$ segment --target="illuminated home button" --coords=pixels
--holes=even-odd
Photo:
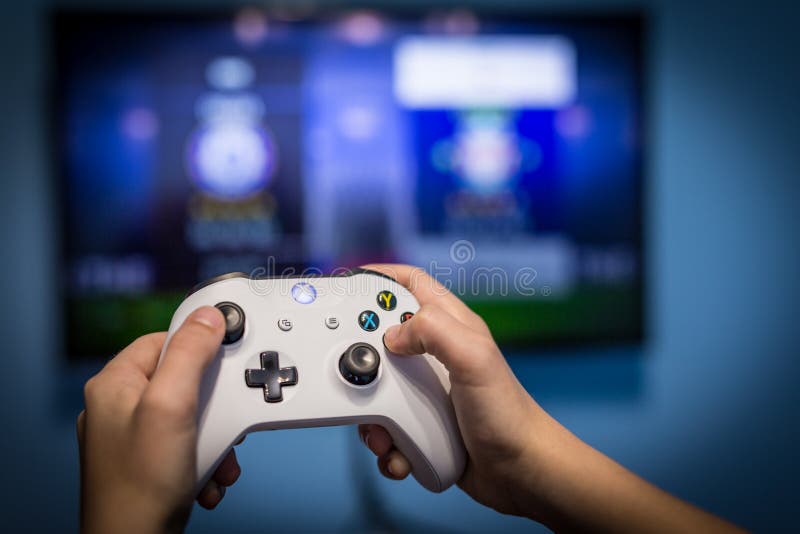
[[[301,304],[311,304],[316,298],[317,294],[315,288],[310,284],[305,282],[301,282],[294,285],[291,290],[292,299]]]
[[[405,312],[401,315],[400,320],[400,322],[403,323],[405,322],[414,316],[414,314],[410,312]]]
[[[330,316],[325,318],[325,324],[328,328],[333,330],[334,329],[338,328],[339,324],[339,319],[333,316]]]
[[[365,310],[359,314],[358,321],[361,328],[366,331],[373,331],[377,329],[379,325],[379,319],[376,313],[370,310]]]
[[[397,300],[395,296],[392,292],[384,290],[379,293],[377,297],[377,302],[380,307],[385,310],[388,311],[394,310],[397,304]]]
[[[286,318],[282,318],[278,320],[278,326],[281,330],[286,331],[288,331],[292,329],[293,325],[292,321],[290,319]]]

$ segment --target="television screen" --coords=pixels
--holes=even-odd
[[[547,344],[637,340],[642,336],[643,26],[639,16],[548,16],[525,12],[313,10],[303,3],[303,10],[247,8],[227,13],[110,13],[58,10],[53,17],[53,123],[63,242],[64,303],[68,354],[74,359],[109,355],[143,332],[166,329],[173,311],[193,284],[231,270],[260,275],[324,273],[369,262],[400,262],[422,266],[484,316],[501,345],[530,347]]]

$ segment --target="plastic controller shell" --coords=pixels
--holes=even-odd
[[[390,353],[381,340],[388,326],[400,323],[401,313],[418,311],[419,306],[413,295],[396,281],[376,273],[363,271],[347,276],[327,277],[253,279],[235,276],[205,285],[188,296],[174,314],[161,358],[165,353],[172,335],[190,313],[199,307],[227,301],[237,303],[245,313],[245,330],[241,339],[231,345],[223,345],[204,375],[200,389],[198,418],[197,489],[202,488],[232,445],[249,432],[263,430],[371,423],[382,425],[388,430],[398,448],[410,461],[413,475],[421,485],[433,492],[443,491],[456,482],[464,470],[466,455],[449,395],[450,387],[447,370],[431,355],[401,356]],[[298,385],[282,387],[283,401],[274,403],[265,402],[263,390],[245,385],[245,369],[260,369],[260,353],[269,350],[278,352],[281,367],[297,367]],[[356,342],[366,342],[377,349],[382,359],[377,379],[365,386],[355,386],[345,381],[338,369],[339,359],[347,347]],[[298,282],[310,283],[317,290],[316,300],[308,305],[294,302],[290,290]],[[358,325],[358,315],[365,310],[376,311],[381,321],[376,331],[366,332]],[[378,307],[377,294],[385,289],[396,294],[397,304],[394,310],[386,311]],[[290,331],[279,330],[278,320],[288,319],[293,323]],[[332,330],[324,322],[330,316],[338,318],[339,326]]]

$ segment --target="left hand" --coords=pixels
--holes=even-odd
[[[117,355],[84,386],[85,410],[80,413],[77,424],[81,469],[81,528],[83,532],[150,532],[181,531],[186,524],[195,495],[198,390],[204,371],[218,352],[224,333],[224,318],[215,307],[202,307],[192,313],[172,337],[162,364],[157,368],[158,359],[166,337],[164,331],[139,338]],[[202,507],[212,509],[222,500],[226,486],[232,485],[241,473],[235,454],[232,449],[196,499]]]

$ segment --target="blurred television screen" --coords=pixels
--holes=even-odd
[[[166,329],[172,313],[191,286],[212,276],[233,271],[261,274],[328,272],[369,262],[400,262],[422,266],[484,316],[501,345],[529,347],[549,344],[639,340],[643,330],[642,197],[643,175],[643,22],[638,15],[545,15],[483,11],[317,11],[245,8],[225,13],[109,13],[59,10],[52,17],[55,165],[62,217],[65,326],[68,354],[75,359],[108,355],[144,332]]]

